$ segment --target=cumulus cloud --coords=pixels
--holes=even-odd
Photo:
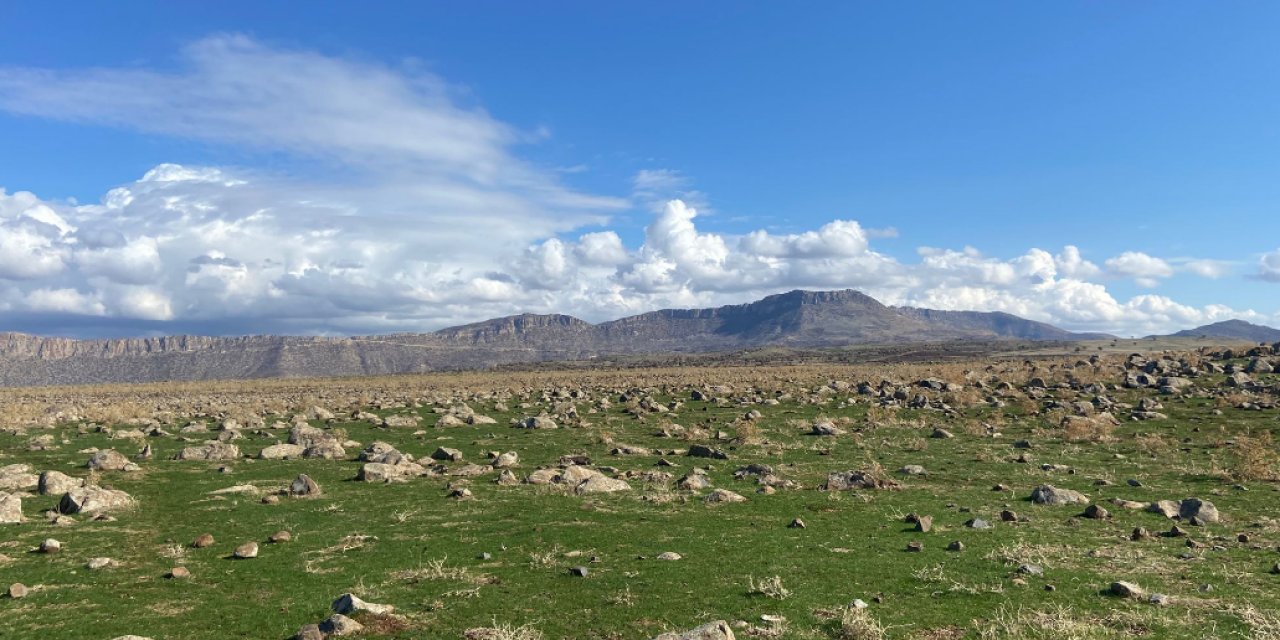
[[[1162,259],[1140,252],[1130,251],[1105,261],[1106,270],[1113,276],[1132,279],[1141,286],[1150,288],[1158,285],[1161,279],[1170,278],[1174,273],[1174,269],[1169,263]]]
[[[580,192],[561,183],[566,170],[543,170],[517,156],[519,145],[536,143],[546,132],[523,132],[492,117],[440,78],[411,66],[401,68],[272,47],[238,36],[219,36],[186,47],[175,71],[0,69],[0,109],[19,114],[106,125],[297,156],[337,165],[322,178],[217,167],[164,163],[88,205],[45,200],[32,193],[0,191],[0,307],[13,328],[91,335],[106,333],[365,333],[424,330],[518,312],[566,312],[594,321],[659,308],[738,303],[792,288],[860,288],[890,304],[1008,312],[1073,328],[1136,333],[1175,329],[1234,316],[1259,320],[1263,315],[1220,307],[1190,307],[1157,295],[1118,301],[1097,279],[1120,276],[1150,287],[1180,271],[1215,278],[1227,272],[1223,263],[1125,253],[1097,266],[1072,245],[1052,251],[1034,248],[1012,258],[991,258],[975,248],[921,248],[914,262],[895,259],[873,247],[875,239],[898,236],[896,229],[868,229],[848,218],[791,234],[759,230],[733,234],[706,230],[706,200],[683,174],[666,168],[640,171],[631,182],[631,201]],[[651,208],[652,218],[634,247],[607,226],[612,215],[633,203]],[[1280,281],[1279,251],[1263,258],[1258,277]]]
[[[1259,261],[1256,277],[1263,280],[1271,282],[1280,282],[1280,248],[1275,251],[1265,254]]]

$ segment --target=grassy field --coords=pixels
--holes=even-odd
[[[20,582],[31,590],[23,599],[0,598],[0,638],[284,638],[331,615],[330,603],[343,592],[395,607],[396,617],[365,617],[367,638],[462,638],[469,628],[524,628],[525,637],[642,639],[720,619],[735,622],[738,637],[819,638],[1280,638],[1280,576],[1270,572],[1280,557],[1280,516],[1271,433],[1279,426],[1276,410],[1235,409],[1240,402],[1274,396],[1223,388],[1224,375],[1203,375],[1181,396],[1158,395],[1154,390],[1110,389],[1105,394],[1123,406],[1156,397],[1168,419],[1130,422],[1127,410],[1113,409],[1121,425],[1082,431],[1064,428],[1062,403],[1094,397],[1083,384],[1121,381],[1119,361],[1073,368],[1069,361],[1020,362],[878,368],[708,369],[686,372],[397,379],[394,407],[371,381],[366,395],[318,388],[281,405],[324,402],[341,417],[309,423],[362,446],[380,440],[422,461],[440,446],[461,450],[465,461],[444,463],[445,474],[385,485],[357,481],[359,447],[349,446],[344,459],[257,460],[259,449],[288,439],[290,416],[307,405],[251,411],[266,424],[239,429],[242,459],[224,462],[173,460],[181,449],[216,437],[220,420],[239,411],[233,402],[159,411],[165,436],[127,437],[138,419],[0,425],[0,464],[59,471],[132,494],[138,505],[105,522],[72,515],[70,524],[50,521],[59,496],[27,494],[22,503],[27,522],[0,526],[0,588]],[[608,476],[625,477],[632,490],[579,496],[564,486],[498,485],[494,469],[472,478],[448,475],[468,463],[487,464],[486,452],[518,452],[520,479],[569,455],[584,455]],[[938,393],[908,388],[954,410],[909,409],[855,393],[856,383],[891,378],[903,386],[932,374],[966,386]],[[1146,502],[1189,498],[1212,500],[1223,520],[1200,527],[1112,503],[1115,498]],[[1044,483],[1080,491],[1112,513],[1106,520],[1079,517],[1083,507],[1031,505],[1031,489]],[[872,470],[901,484],[897,489],[820,491],[830,471]],[[89,471],[84,465],[95,449],[114,449],[130,457],[148,442],[155,453],[138,471]],[[714,485],[746,497],[741,503],[707,504],[704,491],[681,491],[675,480],[702,467]],[[462,401],[497,424],[435,428],[439,412]],[[304,472],[321,485],[322,496],[263,501]],[[1170,597],[1164,605],[1105,593],[1119,579]],[[417,415],[420,427],[383,427],[349,414],[359,406],[378,415]],[[752,463],[770,466],[777,490],[763,494],[757,476],[734,473]],[[1023,386],[1031,376],[1076,383],[1029,398]],[[512,420],[542,414],[558,417],[560,429],[514,429]],[[995,376],[1012,384],[1007,391],[979,391],[966,382]],[[230,560],[232,549],[248,540],[261,543],[257,559]],[[682,456],[695,443],[723,451],[727,460]],[[845,432],[836,436],[807,436],[813,422],[826,420]],[[640,399],[681,405],[661,414],[637,407]],[[63,542],[56,555],[32,552],[48,537]],[[913,513],[934,518],[927,534],[905,520]],[[690,393],[714,387],[722,401],[694,401]],[[192,420],[209,423],[209,435],[178,431]],[[92,557],[111,557],[113,566],[90,571],[85,565]],[[151,394],[138,392],[134,405],[159,407]],[[47,434],[54,446],[31,451],[32,439]],[[206,532],[216,543],[200,550],[189,544]],[[1138,526],[1157,535],[1141,542],[1129,539]],[[165,578],[175,566],[190,569],[190,579]],[[280,529],[292,533],[289,543],[266,542]],[[925,475],[901,475],[904,465],[922,465]],[[991,522],[990,530],[965,526],[973,517]],[[1159,537],[1177,523],[1189,536]],[[863,612],[847,608],[857,598],[870,604]],[[614,455],[625,447],[647,448],[636,455]],[[1016,511],[1021,521],[1001,521],[1004,510]],[[471,498],[449,497],[465,485]],[[955,437],[930,437],[940,427]]]

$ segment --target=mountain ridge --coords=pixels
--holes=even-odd
[[[0,386],[280,377],[368,375],[485,368],[502,365],[561,360],[582,360],[606,356],[645,355],[709,352],[766,347],[829,347],[853,344],[989,340],[1083,340],[1110,336],[1074,333],[1006,313],[938,310],[887,306],[857,290],[826,291],[793,290],[742,304],[700,309],[662,309],[593,324],[566,314],[518,314],[421,333],[341,337],[274,336],[268,335],[226,337],[178,336],[84,340],[0,332]]]
[[[1246,340],[1259,343],[1280,341],[1280,329],[1236,319],[1231,319],[1180,331],[1162,336],[1148,336],[1152,337],[1202,337]]]

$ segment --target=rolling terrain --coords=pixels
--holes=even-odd
[[[287,377],[372,375],[490,368],[509,364],[592,359],[605,356],[705,353],[770,347],[813,348],[853,345],[990,340],[1068,341],[1104,337],[1097,334],[1078,334],[1004,313],[961,312],[887,306],[858,291],[846,290],[821,292],[796,291],[770,296],[752,303],[705,309],[666,309],[595,324],[565,315],[523,314],[440,330],[432,333],[338,338],[274,336],[220,337],[189,336],[96,340],[39,337],[13,333],[0,335],[0,385],[10,386]]]

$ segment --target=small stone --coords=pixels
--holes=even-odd
[[[587,567],[583,566],[576,566],[569,569],[569,575],[576,577],[587,577],[589,571]]]
[[[1170,597],[1164,594],[1154,593],[1147,598],[1149,603],[1159,606],[1166,606],[1171,604],[1172,600]]]
[[[234,559],[249,559],[256,558],[259,550],[259,546],[257,542],[250,541],[242,544],[235,549],[232,555]]]
[[[966,526],[973,529],[981,530],[992,529],[992,524],[985,519],[975,518],[965,522]]]
[[[292,538],[291,532],[284,530],[280,530],[270,536],[268,540],[270,543],[277,544],[290,542]]]
[[[1086,507],[1082,515],[1084,518],[1093,519],[1106,519],[1110,517],[1110,513],[1104,508],[1096,504],[1092,504]]]
[[[802,529],[806,528],[805,522],[797,517],[790,522],[788,526],[789,528]]]
[[[1242,533],[1237,535],[1237,541],[1241,543],[1247,543],[1251,540],[1247,533]]]
[[[61,543],[57,540],[52,538],[48,538],[41,543],[38,549],[40,553],[51,554],[58,553],[61,549]]]
[[[18,599],[26,597],[28,595],[29,591],[28,587],[21,583],[12,583],[8,589],[8,596],[12,599]]]
[[[1046,584],[1043,589],[1047,592],[1052,592],[1056,591],[1056,586],[1052,584]]]
[[[180,580],[189,579],[191,575],[190,571],[185,567],[180,566],[172,568],[166,575],[166,578],[171,579]]]
[[[1044,575],[1044,570],[1041,566],[1032,564],[1023,564],[1018,567],[1017,572],[1020,574],[1041,577]]]
[[[932,516],[924,515],[926,516],[919,516],[915,524],[915,531],[923,533],[931,532],[933,519]]]
[[[1001,521],[1006,522],[1014,522],[1018,521],[1018,515],[1016,512],[1009,510],[1003,510],[1000,515]]]
[[[90,570],[99,570],[111,567],[114,563],[113,559],[106,557],[96,557],[90,559],[86,564],[86,568]]]
[[[480,560],[487,561],[492,559],[492,555],[487,552],[481,552],[476,558]]]
[[[191,543],[191,547],[199,549],[210,547],[215,543],[215,538],[210,534],[206,533],[199,536]]]
[[[962,541],[953,541],[948,545],[947,549],[948,551],[959,552],[964,550],[965,546]]]
[[[279,504],[280,500],[279,496],[275,495],[268,495],[261,498],[261,503],[265,505],[275,505]]]
[[[906,551],[911,552],[922,552],[924,548],[923,543],[917,541],[908,543],[906,547]]]
[[[1142,527],[1136,527],[1129,538],[1133,541],[1140,541],[1152,538],[1152,534],[1146,529]]]
[[[865,609],[870,606],[864,601],[860,599],[855,599],[848,605],[850,609]]]
[[[679,553],[668,551],[669,552],[664,552],[655,557],[657,560],[666,561],[677,561],[682,559],[682,557]]]

